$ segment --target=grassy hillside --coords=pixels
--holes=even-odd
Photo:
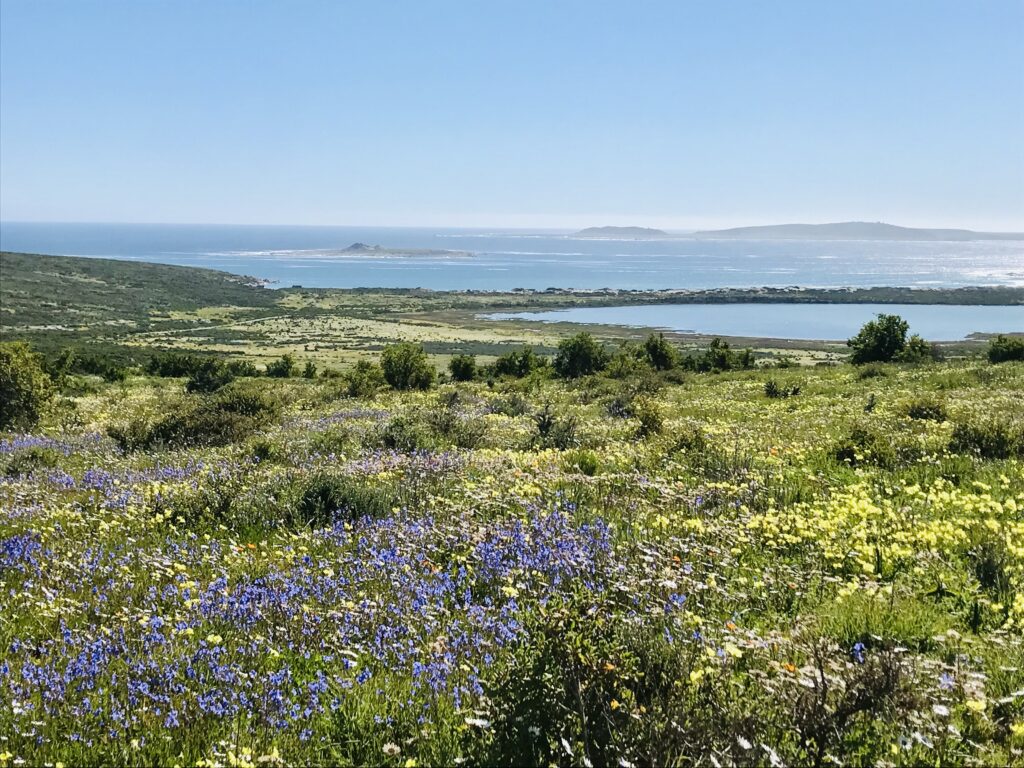
[[[254,279],[212,270],[129,261],[0,252],[0,321],[6,335],[41,326],[59,326],[65,330],[85,329],[97,325],[135,329],[146,328],[161,317],[170,318],[172,312],[219,306],[267,307],[274,303],[275,297]]]

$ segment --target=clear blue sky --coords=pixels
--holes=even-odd
[[[1024,0],[880,0],[789,2],[493,1],[161,2],[2,0],[0,4],[0,218],[10,220],[522,226],[642,223],[678,228],[786,221],[883,220],[896,223],[1024,230]]]

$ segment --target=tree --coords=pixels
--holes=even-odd
[[[23,342],[0,344],[0,430],[31,428],[37,424],[46,406],[53,397],[54,389],[51,378],[45,371],[43,359]]]
[[[381,365],[385,379],[395,390],[429,389],[433,383],[436,373],[421,345],[406,342],[387,346],[382,353]]]
[[[541,369],[546,363],[545,359],[537,355],[532,347],[525,346],[521,349],[511,351],[497,358],[493,364],[492,368],[494,375],[521,378],[528,376],[536,370]]]
[[[605,349],[588,332],[582,332],[572,337],[564,340],[559,344],[558,351],[554,363],[556,373],[564,378],[576,378],[596,373],[602,370],[607,366],[609,357]]]
[[[898,315],[878,314],[876,319],[864,324],[857,335],[847,340],[847,345],[852,349],[851,362],[858,364],[877,362],[892,362],[906,349],[909,324]]]
[[[644,351],[651,366],[657,370],[668,370],[676,366],[677,354],[675,349],[665,338],[663,333],[649,335],[644,344]]]
[[[454,381],[464,382],[473,380],[475,378],[477,369],[475,356],[466,354],[453,356],[449,362],[449,370]]]
[[[352,369],[344,375],[346,392],[351,397],[363,398],[372,397],[386,383],[380,366],[375,363],[365,360],[359,360]]]
[[[297,368],[294,358],[291,354],[286,353],[279,359],[268,364],[266,371],[268,377],[287,378],[294,376]]]
[[[203,361],[186,383],[186,392],[191,393],[208,393],[215,392],[233,381],[235,377],[234,373],[219,360],[211,358]]]

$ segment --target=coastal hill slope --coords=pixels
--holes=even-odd
[[[878,222],[842,222],[827,224],[790,224],[742,227],[729,229],[696,231],[691,236],[697,238],[722,239],[748,239],[865,240],[910,241],[963,241],[986,240],[1024,240],[1024,233],[1003,233],[981,232],[962,229],[933,229],[904,227]]]

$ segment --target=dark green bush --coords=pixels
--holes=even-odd
[[[378,518],[388,514],[400,502],[390,486],[378,486],[372,484],[364,478],[320,472],[312,476],[305,485],[297,503],[292,524],[320,527],[328,526],[340,520],[355,521],[365,517]]]
[[[996,364],[1011,361],[1020,361],[1024,360],[1024,338],[1014,337],[1008,337],[1004,335],[1001,335],[991,340],[987,352],[987,357],[990,363]]]
[[[578,418],[573,414],[562,416],[555,412],[550,404],[546,404],[543,408],[535,413],[533,417],[535,428],[532,444],[534,448],[543,449],[552,448],[563,450],[575,447],[579,444],[578,425]]]
[[[294,358],[291,354],[286,353],[279,359],[268,364],[266,368],[266,373],[268,377],[279,378],[288,378],[294,376],[297,369],[297,365]]]
[[[229,388],[212,395],[201,395],[180,404],[176,404],[167,412],[154,418],[139,416],[109,427],[108,433],[124,451],[147,450],[159,447],[217,446],[240,442],[271,422],[279,413],[280,405],[263,391]]]
[[[15,477],[29,474],[36,470],[54,468],[60,465],[62,455],[52,448],[38,447],[31,447],[16,451],[9,455],[2,464],[4,474],[10,477]]]
[[[680,364],[684,369],[699,372],[721,372],[739,369],[746,369],[753,368],[755,362],[753,352],[748,348],[738,353],[732,350],[728,342],[716,337],[710,343],[708,349],[703,352],[689,354],[680,359]]]
[[[796,385],[789,387],[781,386],[773,379],[769,379],[764,386],[764,392],[767,397],[771,399],[783,399],[795,396],[800,393],[800,386]]]
[[[54,395],[54,388],[50,376],[45,372],[43,358],[22,342],[0,343],[0,430],[19,429],[29,429],[37,424]]]
[[[472,381],[476,377],[477,367],[475,356],[467,354],[453,356],[449,362],[449,370],[453,381],[462,382]]]
[[[217,391],[233,381],[235,375],[222,363],[212,357],[203,361],[191,376],[186,383],[186,391],[190,393],[209,393]]]
[[[665,338],[663,333],[649,335],[644,343],[644,352],[649,363],[655,370],[669,370],[677,365],[678,355],[676,350]]]
[[[910,400],[904,406],[904,412],[909,418],[919,420],[928,420],[940,422],[945,421],[947,417],[947,411],[944,403],[933,396],[921,395]]]
[[[302,377],[306,379],[314,379],[317,374],[317,366],[311,361],[307,361],[303,369]]]
[[[384,378],[391,387],[397,390],[425,390],[431,387],[437,373],[428,359],[426,353],[421,345],[406,342],[387,346],[383,350],[381,362]]]
[[[434,447],[434,442],[430,434],[428,427],[418,420],[406,415],[399,415],[392,418],[378,430],[378,440],[383,447],[402,452],[409,452],[419,450],[427,450]]]
[[[495,376],[500,377],[504,376],[516,378],[522,378],[528,376],[536,371],[544,369],[547,365],[547,359],[537,355],[532,347],[527,346],[517,350],[513,350],[497,358],[490,368],[491,373]]]
[[[348,396],[358,398],[369,398],[375,395],[386,383],[383,371],[379,365],[366,360],[359,360],[353,368],[344,374],[345,388]]]
[[[833,449],[833,454],[836,460],[853,466],[872,465],[883,467],[890,467],[895,465],[897,458],[895,449],[890,436],[873,427],[865,425],[858,425],[853,428],[845,438],[841,439]]]
[[[608,365],[609,357],[605,349],[594,338],[590,333],[582,332],[561,342],[558,347],[558,352],[554,361],[554,368],[557,374],[564,378],[578,378],[596,373],[604,369]]]
[[[931,346],[918,336],[913,336],[908,347],[907,334],[910,325],[898,315],[886,314],[878,314],[875,319],[864,324],[857,335],[847,340],[847,346],[852,349],[851,362],[858,364],[899,361],[908,362],[917,362],[931,357]]]
[[[954,427],[950,443],[950,450],[956,453],[972,454],[984,459],[1004,459],[1016,456],[1024,456],[1024,431],[1021,426],[1001,417],[989,416],[957,422]]]

